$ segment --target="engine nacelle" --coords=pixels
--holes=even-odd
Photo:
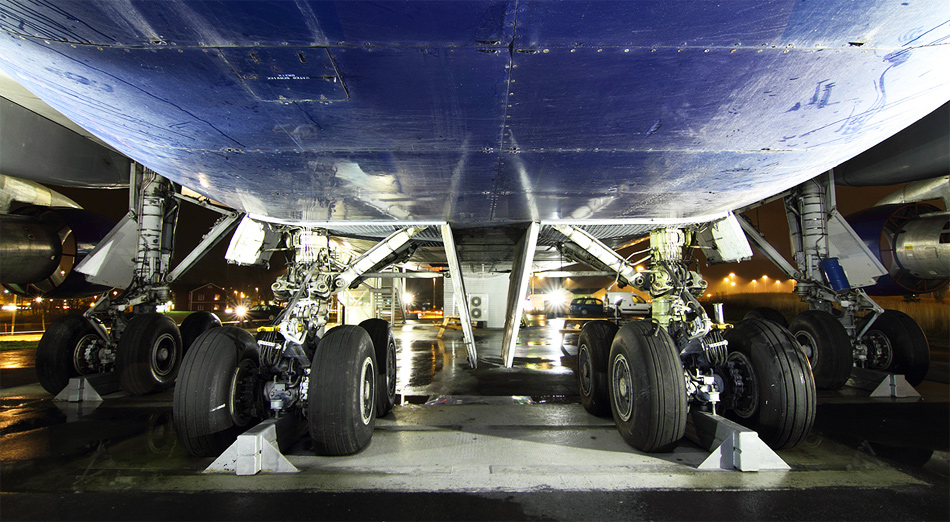
[[[950,214],[926,203],[912,203],[873,207],[848,216],[847,221],[888,271],[888,275],[880,277],[875,285],[864,289],[871,295],[897,295],[929,293],[946,286],[950,277]]]
[[[104,291],[108,288],[87,282],[84,276],[72,270],[110,231],[114,225],[108,218],[81,209],[29,206],[19,209],[11,214],[0,215],[0,284],[15,294],[32,297],[69,298],[90,296]]]

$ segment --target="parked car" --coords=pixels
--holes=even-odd
[[[584,297],[582,298],[576,298],[571,301],[569,309],[569,314],[573,316],[580,316],[584,317],[589,316],[605,316],[607,311],[604,306],[604,302],[600,299],[588,297]]]
[[[281,306],[273,305],[259,304],[251,307],[247,310],[243,318],[243,320],[249,321],[272,320],[277,317],[283,309]]]
[[[643,316],[650,315],[651,311],[651,303],[639,295],[628,292],[608,292],[606,298],[610,307],[621,315],[634,315]]]

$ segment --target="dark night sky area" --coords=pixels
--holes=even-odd
[[[272,259],[270,271],[257,267],[241,267],[225,263],[224,256],[230,237],[226,237],[172,287],[176,291],[187,291],[209,282],[226,288],[251,293],[258,287],[261,299],[271,299],[270,285],[284,269],[283,260],[276,254]],[[127,212],[128,190],[86,189],[57,187],[58,190],[89,210],[118,221]],[[182,204],[180,212],[174,265],[196,245],[218,217],[216,213],[188,204]],[[782,200],[778,200],[746,213],[777,249],[790,259],[788,231]],[[701,267],[701,272],[711,285],[732,273],[747,281],[767,274],[773,280],[786,278],[772,263],[757,252],[750,261]],[[900,185],[880,187],[837,187],[838,211],[845,216],[868,207],[901,186]]]

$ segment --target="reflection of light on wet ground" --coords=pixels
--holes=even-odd
[[[20,369],[33,367],[35,363],[35,349],[24,349],[20,350],[12,350],[0,352],[0,369]]]

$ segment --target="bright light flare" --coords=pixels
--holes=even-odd
[[[415,295],[411,293],[407,292],[403,294],[403,301],[404,305],[410,305],[414,303]]]
[[[546,295],[547,302],[553,306],[558,307],[565,307],[570,301],[570,295],[568,291],[562,288],[563,289],[557,289],[550,292]]]
[[[234,310],[234,314],[239,317],[242,318],[246,316],[248,311],[247,307],[243,306],[237,306]]]

